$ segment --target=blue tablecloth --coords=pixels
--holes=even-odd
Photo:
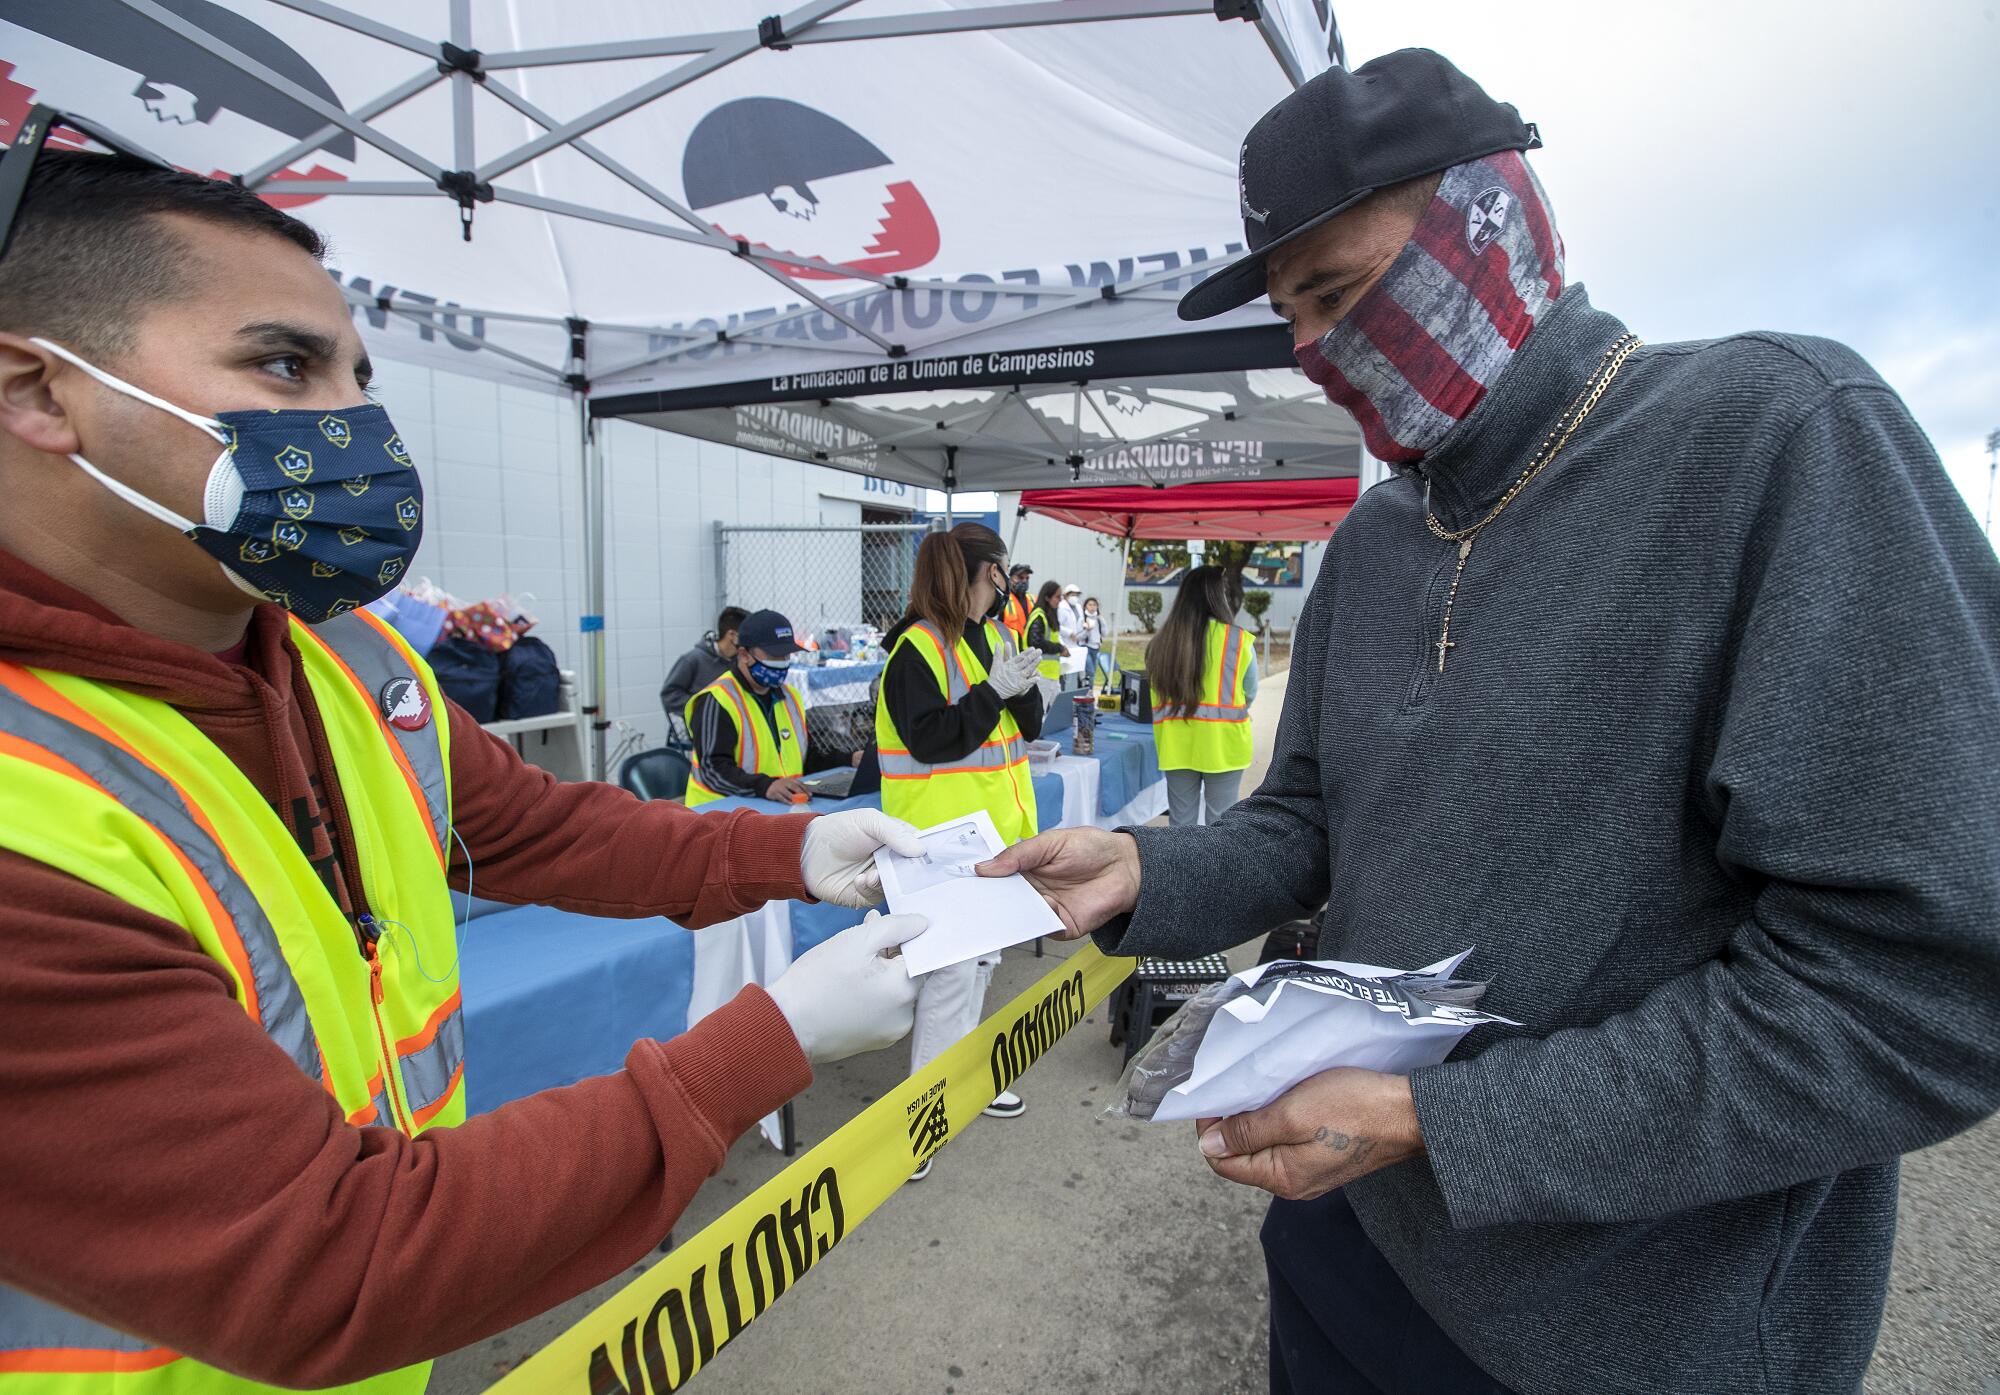
[[[501,908],[484,902],[461,930],[461,967],[468,1050],[468,1108],[476,1113],[531,1093],[617,1070],[634,1041],[648,1037],[666,1039],[686,1030],[694,974],[695,938],[665,919],[619,920],[583,916],[543,907]],[[1160,776],[1150,729],[1115,717],[1101,717],[1094,756],[1101,765],[1100,804],[1105,815],[1121,809]],[[837,906],[790,902],[794,956],[860,921],[862,913]],[[1062,780],[1052,772],[1032,779],[1041,828],[1054,828],[1062,822]],[[737,807],[781,814],[797,810],[761,800],[732,798],[706,804],[703,813]],[[816,814],[880,805],[879,795],[837,800],[814,799],[809,806]]]
[[[868,661],[859,663],[830,665],[823,664],[804,669],[804,673],[808,689],[818,689],[855,683],[868,684],[881,672],[885,665],[883,661]]]
[[[1162,779],[1152,725],[1132,721],[1118,714],[1098,714],[1094,747],[1090,757],[1100,763],[1099,812],[1108,817],[1127,807],[1141,792]],[[1073,730],[1054,738],[1066,754],[1073,754]]]
[[[619,1070],[633,1042],[643,1038],[667,1039],[686,1030],[695,954],[693,937],[665,918],[622,920],[589,917],[539,906],[495,910],[475,917],[461,929],[461,977],[467,1047],[467,1109],[475,1113],[544,1089]]]

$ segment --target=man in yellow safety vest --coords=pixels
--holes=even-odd
[[[447,699],[414,649],[362,606],[390,590],[413,558],[427,519],[412,449],[366,392],[371,369],[315,231],[242,189],[131,157],[41,149],[59,114],[35,107],[0,166],[0,937],[0,1395],[211,1395],[361,1382],[384,1395],[417,1395],[434,1356],[483,1338],[623,1272],[660,1240],[735,1137],[811,1081],[810,1063],[888,1045],[910,1028],[916,987],[882,951],[923,927],[921,917],[878,918],[827,942],[672,1040],[633,1043],[624,1069],[466,1119],[467,1047],[451,889],[512,902],[702,926],[741,915],[774,898],[876,901],[875,848],[921,851],[908,826],[874,812],[805,819],[688,810],[534,770]]]
[[[782,803],[802,802],[808,791],[801,777],[809,771],[859,763],[860,752],[810,751],[803,707],[787,681],[791,655],[804,648],[795,641],[791,622],[777,611],[763,609],[741,620],[732,668],[688,700],[684,715],[694,739],[694,760],[685,800],[693,808],[729,796],[759,797]]]

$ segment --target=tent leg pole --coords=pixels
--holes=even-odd
[[[1112,671],[1119,676],[1121,686],[1123,671],[1118,648],[1118,642],[1126,599],[1131,537],[1128,532],[1121,550],[1121,567],[1119,581],[1119,606],[1114,614],[1109,642]],[[1096,680],[1093,674],[1093,685]]]
[[[1013,557],[1014,548],[1018,538],[1022,518],[1027,510],[1017,505],[1016,516],[1008,540],[1008,553],[1010,561],[1018,560]]]
[[[590,722],[588,778],[600,781],[606,779],[606,734],[608,726],[604,616],[606,562],[604,548],[605,461],[602,434],[589,418],[587,400],[577,397],[584,454],[584,510],[586,573],[586,604],[583,619],[586,684],[586,709]]]
[[[945,499],[945,526],[947,531],[951,530],[954,525],[954,496],[952,491],[947,490],[944,495]]]

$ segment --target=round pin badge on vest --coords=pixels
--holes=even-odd
[[[378,695],[378,703],[384,719],[392,726],[402,731],[413,732],[423,729],[432,720],[432,706],[422,684],[413,677],[399,676],[386,681]]]

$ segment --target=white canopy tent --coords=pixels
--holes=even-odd
[[[586,440],[594,418],[614,416],[913,484],[975,490],[1355,473],[1352,427],[1290,365],[1290,344],[1265,307],[1251,306],[1190,331],[1172,307],[1191,281],[1240,249],[1233,165],[1243,132],[1283,92],[1342,57],[1327,0],[812,0],[778,16],[743,0],[665,7],[628,0],[562,6],[503,0],[8,0],[0,9],[0,135],[10,136],[32,103],[78,112],[190,169],[236,178],[321,228],[334,248],[331,268],[373,353],[572,395]],[[601,451],[587,452],[587,704],[602,693],[603,471]],[[701,31],[659,35],[663,15]]]

